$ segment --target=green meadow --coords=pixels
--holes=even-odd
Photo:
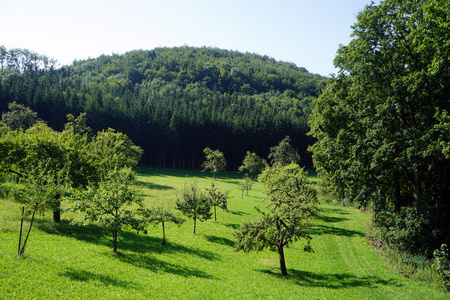
[[[162,226],[149,226],[147,234],[125,231],[119,235],[118,254],[112,254],[111,234],[105,231],[97,224],[83,226],[71,224],[83,219],[78,213],[65,212],[61,223],[52,223],[51,212],[38,216],[22,260],[16,257],[20,218],[19,204],[0,198],[0,299],[450,299],[450,294],[442,292],[433,287],[412,281],[393,272],[376,250],[371,247],[366,235],[370,222],[370,214],[351,208],[321,204],[319,217],[313,220],[314,225],[311,229],[313,253],[303,251],[304,241],[295,242],[285,252],[289,277],[280,276],[277,252],[266,251],[246,253],[234,251],[234,234],[242,223],[259,218],[254,206],[264,208],[267,204],[262,186],[256,182],[242,200],[238,184],[242,177],[240,173],[229,172],[219,174],[215,183],[219,190],[228,192],[228,212],[217,209],[217,221],[211,220],[197,223],[197,233],[193,235],[193,221],[189,219],[182,225],[166,224],[167,246],[162,246]],[[147,207],[164,206],[179,214],[174,208],[178,194],[183,185],[195,183],[202,189],[210,187],[212,180],[210,172],[146,168],[140,168],[138,179]]]

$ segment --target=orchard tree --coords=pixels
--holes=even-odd
[[[238,169],[240,172],[247,171],[251,179],[254,180],[256,179],[257,175],[263,171],[267,165],[266,161],[257,155],[253,152],[247,151],[246,155],[241,166]]]
[[[67,177],[66,170],[55,171],[56,175],[49,172],[45,162],[39,162],[36,166],[24,173],[19,178],[20,185],[14,186],[8,195],[21,204],[21,218],[18,245],[18,250],[17,254],[20,259],[23,256],[31,230],[32,229],[36,213],[42,212],[53,209],[66,188],[66,183]],[[31,215],[28,228],[25,237],[23,236],[24,229],[23,227],[25,216]]]
[[[86,190],[81,190],[74,194],[73,199],[73,211],[80,211],[84,213],[84,217],[87,222],[98,222],[104,227],[110,230],[112,234],[113,253],[117,253],[117,247],[118,235],[124,227],[130,227],[136,229],[141,229],[141,220],[137,218],[137,211],[134,206],[142,207],[142,197],[140,191],[134,188],[135,180],[134,173],[128,170],[123,170],[119,171],[113,171],[108,174],[99,182],[95,182],[89,185]]]
[[[162,246],[166,245],[165,224],[169,222],[180,225],[184,223],[185,219],[180,218],[176,216],[169,210],[165,208],[161,207],[151,209],[143,208],[139,209],[140,212],[144,219],[146,223],[154,224],[156,226],[160,224],[162,225],[162,236],[163,234],[162,242]]]
[[[215,222],[217,220],[216,213],[216,207],[219,206],[226,207],[227,199],[227,193],[219,191],[215,186],[214,182],[212,182],[211,186],[208,190],[207,188],[209,200],[214,209],[214,218]]]
[[[193,219],[194,225],[193,233],[196,234],[196,223],[197,219],[203,221],[210,219],[212,215],[211,210],[211,204],[207,196],[199,190],[195,184],[190,185],[192,186],[185,186],[182,191],[181,198],[178,199],[176,203],[176,209],[179,210],[186,216]]]
[[[300,157],[297,151],[291,144],[291,139],[288,135],[282,140],[280,141],[278,145],[270,148],[270,152],[268,157],[273,167],[279,167],[287,165],[291,163],[295,163],[300,164]]]
[[[213,173],[213,179],[216,180],[216,173],[225,170],[226,166],[226,160],[223,153],[219,150],[218,149],[214,150],[212,150],[208,147],[206,147],[203,151],[207,159],[203,162],[202,167],[205,170],[203,171],[210,170],[211,173]]]
[[[241,191],[241,199],[243,199],[244,193],[245,190],[247,197],[248,195],[248,191],[251,190],[253,182],[253,181],[250,177],[246,176],[239,182],[239,187]]]
[[[306,172],[296,164],[292,163],[285,166],[274,168],[275,167],[265,169],[259,178],[265,189],[265,192],[269,199],[270,203],[267,210],[256,209],[262,215],[259,220],[243,224],[240,230],[236,235],[237,241],[235,247],[237,251],[241,250],[245,252],[253,250],[260,251],[266,248],[272,251],[277,251],[279,256],[281,275],[288,275],[285,261],[284,248],[296,240],[301,239],[306,239],[307,243],[305,247],[305,251],[312,251],[310,244],[311,237],[307,229],[311,226],[309,220],[316,212],[317,206],[316,193],[314,189],[309,185]]]
[[[375,221],[384,231],[385,241],[400,249],[428,254],[439,245],[450,241],[450,162],[449,158],[450,132],[449,103],[450,85],[450,7],[447,0],[386,0],[377,5],[373,3],[360,12],[353,28],[353,38],[349,45],[340,47],[334,62],[339,72],[330,81],[324,92],[315,103],[315,107],[309,121],[312,136],[318,140],[310,149],[313,153],[313,160],[319,174],[330,186],[338,197],[345,198],[364,206],[372,205]],[[415,231],[407,226],[414,226],[422,220],[426,222]],[[397,234],[404,231],[405,235]]]

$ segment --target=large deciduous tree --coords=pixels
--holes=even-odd
[[[262,215],[260,219],[256,221],[244,224],[236,235],[237,241],[235,246],[237,250],[242,250],[245,252],[252,250],[260,251],[266,247],[272,251],[278,251],[279,257],[280,267],[282,275],[288,275],[285,261],[284,248],[296,240],[303,238],[307,240],[307,245],[304,250],[312,251],[310,244],[311,238],[307,230],[310,226],[309,218],[316,213],[317,204],[315,191],[308,183],[306,172],[296,164],[292,163],[282,167],[265,169],[259,178],[264,186],[267,195],[270,201],[267,211],[258,210]]]
[[[316,103],[310,120],[311,134],[318,140],[311,148],[315,165],[319,173],[334,189],[337,195],[365,205],[371,203],[375,211],[375,221],[386,230],[385,234],[396,247],[413,252],[426,252],[430,255],[430,249],[450,240],[450,162],[448,152],[450,141],[449,97],[450,91],[450,8],[448,0],[384,0],[378,5],[370,4],[357,16],[357,22],[353,27],[353,40],[346,46],[341,46],[335,59],[335,64],[339,71],[330,81],[324,92]],[[426,225],[416,230],[405,230],[405,234],[417,234],[410,240],[419,240],[417,244],[401,240],[401,235],[389,232],[389,228],[399,229],[395,224],[408,223],[407,219],[425,220]]]

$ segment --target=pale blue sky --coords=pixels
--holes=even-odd
[[[8,48],[25,48],[55,58],[63,64],[71,64],[74,59],[94,58],[102,54],[123,53],[137,49],[152,49],[156,47],[191,46],[205,46],[267,55],[276,59],[293,63],[311,72],[327,76],[336,72],[333,65],[333,60],[340,44],[346,45],[350,42],[351,27],[356,21],[356,16],[371,0],[192,0],[75,0],[0,0],[0,44]]]

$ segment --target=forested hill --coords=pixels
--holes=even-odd
[[[156,166],[165,167],[198,168],[204,158],[202,150],[207,146],[224,152],[230,169],[239,166],[248,150],[266,158],[270,147],[276,144],[287,135],[291,136],[294,147],[298,148],[304,165],[311,167],[310,155],[305,150],[312,140],[305,135],[308,131],[306,120],[311,110],[312,102],[326,85],[327,78],[309,72],[290,63],[277,61],[266,56],[209,48],[182,47],[132,51],[122,55],[101,56],[95,59],[76,61],[71,65],[55,69],[46,57],[27,50],[15,49],[10,50],[0,47],[0,112],[7,110],[7,103],[16,101],[30,107],[53,128],[59,130],[63,128],[67,114],[87,113],[89,125],[95,130],[111,127],[125,133],[144,149],[142,162]]]

